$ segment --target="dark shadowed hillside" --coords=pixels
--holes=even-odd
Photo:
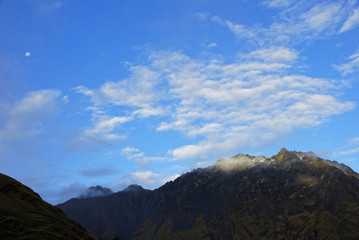
[[[81,225],[67,217],[62,210],[43,201],[40,196],[29,188],[23,185],[19,182],[5,175],[0,174],[0,239],[7,239],[11,240],[22,239],[44,239],[49,240],[62,239],[93,240],[98,239],[87,232]]]
[[[91,232],[106,239],[111,239],[116,236],[122,239],[129,239],[136,230],[138,226],[142,224],[143,220],[149,215],[152,209],[153,202],[153,192],[142,188],[143,187],[135,188],[130,187],[121,192],[104,197],[98,197],[82,199],[72,199],[63,204],[57,205],[62,209],[73,219],[81,219],[82,224]]]
[[[204,169],[197,169],[178,178],[153,191],[136,188],[132,191],[124,191],[105,197],[82,199],[73,199],[59,206],[71,217],[82,224],[91,232],[98,236],[111,239],[116,236],[122,239],[225,239],[359,239],[359,175],[345,165],[321,159],[312,153],[292,152],[282,149],[278,154],[270,158],[238,155],[226,160],[221,160],[212,166]]]

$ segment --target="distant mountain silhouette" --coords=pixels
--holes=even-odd
[[[81,198],[87,198],[94,197],[107,196],[113,194],[112,190],[108,188],[97,185],[98,186],[93,186],[88,188],[85,193],[82,194],[78,197]]]
[[[72,199],[58,206],[68,215],[85,226],[92,233],[100,237],[108,239],[119,237],[124,240],[169,239],[223,239],[227,240],[238,239],[359,239],[359,175],[345,165],[319,158],[315,154],[283,150],[271,158],[249,156],[241,154],[225,160],[220,160],[208,168],[193,170],[153,191],[146,190],[137,186],[135,191],[123,191],[104,197],[81,199]]]
[[[42,200],[40,196],[29,188],[17,181],[5,175],[0,174],[0,240],[33,239],[45,239],[50,240],[61,239],[65,240],[72,239],[94,240],[99,239],[90,234],[78,223],[72,220],[65,215],[62,210],[49,204]]]

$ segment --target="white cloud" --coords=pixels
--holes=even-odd
[[[356,8],[353,12],[351,16],[347,19],[339,31],[339,33],[342,33],[352,29],[353,28],[357,25],[359,24],[359,8]]]
[[[350,28],[357,24],[357,10],[348,18],[349,13],[351,12],[354,5],[353,1],[345,2],[318,2],[275,0],[270,1],[264,1],[263,4],[271,8],[278,8],[279,12],[278,18],[269,26],[263,26],[259,25],[251,26],[233,22],[229,20],[225,20],[218,16],[213,16],[209,19],[214,22],[228,28],[238,39],[246,39],[248,42],[257,46],[271,46],[279,44],[292,45],[296,45],[303,42],[311,41],[315,39],[324,39],[338,33]],[[342,24],[347,19],[345,25]]]
[[[212,21],[229,28],[238,38],[252,38],[256,36],[256,33],[254,32],[250,29],[241,24],[236,24],[230,21],[226,20],[224,20],[218,16],[213,16],[211,19]]]
[[[125,123],[131,120],[133,118],[129,117],[111,117],[113,118],[109,118],[101,119],[97,122],[93,131],[97,133],[97,132],[101,132],[105,131],[106,132],[110,132],[115,128],[120,125]]]
[[[218,44],[214,42],[210,42],[212,43],[209,43],[207,47],[210,48],[216,47],[217,45]]]
[[[268,1],[264,1],[264,5],[266,5],[272,8],[282,8],[287,7],[293,3],[293,0],[266,0]]]
[[[107,82],[98,89],[91,90],[84,86],[79,86],[73,89],[77,92],[90,97],[93,105],[87,108],[92,112],[92,126],[87,127],[79,137],[73,143],[78,146],[85,145],[91,145],[97,141],[100,143],[108,142],[107,143],[115,142],[124,138],[124,134],[119,134],[117,130],[120,126],[137,118],[144,118],[163,115],[165,111],[159,106],[153,107],[158,101],[160,92],[153,88],[157,85],[158,74],[145,66],[133,66],[129,69],[133,73],[129,78],[114,82]],[[115,116],[107,111],[109,105],[114,108],[129,107],[129,110],[123,112],[123,116]]]
[[[121,153],[127,157],[129,159],[137,162],[141,168],[142,167],[147,166],[150,162],[159,161],[166,159],[163,157],[153,157],[145,156],[144,152],[140,151],[139,149],[130,147],[125,147],[127,148],[122,149]]]
[[[207,19],[208,15],[207,13],[205,13],[199,12],[192,15],[200,19],[200,20],[204,20],[203,21]]]
[[[344,113],[354,108],[354,102],[343,101],[335,97],[337,91],[344,87],[342,82],[329,79],[315,78],[303,75],[289,74],[289,70],[295,69],[295,63],[299,57],[299,53],[294,49],[282,46],[263,48],[243,55],[235,61],[226,63],[218,59],[193,59],[180,52],[155,52],[150,55],[146,66],[135,66],[131,67],[132,77],[124,81],[106,83],[98,90],[89,90],[83,87],[78,89],[88,95],[100,95],[103,102],[119,108],[125,107],[127,112],[124,117],[126,123],[137,118],[153,117],[154,121],[158,120],[157,131],[177,131],[188,137],[202,139],[197,142],[169,150],[168,153],[175,159],[197,158],[214,154],[213,158],[229,154],[233,151],[248,146],[259,146],[268,144],[298,129],[309,128],[327,121],[331,116]],[[115,129],[123,123],[117,118],[108,117],[106,112],[96,115],[91,131],[97,133],[115,134]],[[132,153],[129,149],[122,153],[142,165],[159,159],[155,157],[147,157],[139,149],[133,149]],[[144,80],[144,86],[149,87],[150,92],[141,85]]]
[[[336,157],[340,156],[344,156],[354,154],[359,152],[359,147],[357,147],[347,150],[336,152],[332,155]]]
[[[131,115],[138,116],[141,118],[145,118],[153,116],[158,116],[165,115],[165,110],[159,107],[157,108],[150,107],[146,108],[143,108],[136,110]]]
[[[359,153],[359,137],[348,139],[345,145],[335,150],[330,152],[330,156],[333,157],[346,157],[354,154]]]
[[[83,95],[89,96],[93,96],[95,95],[94,91],[90,90],[84,86],[79,86],[72,89],[74,90],[78,93],[85,94]]]
[[[288,108],[291,112],[306,116],[310,115],[315,119],[321,116],[323,117],[331,115],[338,114],[354,109],[354,103],[350,102],[338,103],[336,99],[333,96],[317,94],[310,95],[304,100],[295,104]]]
[[[98,89],[89,89],[83,85],[72,89],[75,91],[91,98],[92,105],[86,108],[92,112],[92,125],[87,127],[83,132],[73,143],[77,146],[90,146],[96,142],[100,144],[107,143],[112,143],[125,138],[124,134],[120,134],[118,130],[120,126],[137,118],[146,118],[154,116],[162,116],[167,111],[157,104],[161,96],[161,90],[156,89],[158,86],[159,74],[146,66],[139,65],[137,66],[133,65],[130,69],[132,73],[130,77],[116,82],[110,81],[105,83]],[[127,109],[121,112],[123,116],[115,116],[110,112],[112,108],[122,109],[122,107]]]
[[[86,129],[80,133],[78,137],[73,140],[72,144],[77,148],[90,147],[97,144],[102,144],[111,143],[125,138],[125,136],[114,132],[116,128],[118,128],[123,125],[123,124],[132,120],[132,117],[120,116],[113,117],[109,117],[104,115],[102,115],[94,119],[94,125]]]
[[[215,150],[212,145],[206,144],[200,144],[196,145],[186,145],[169,151],[169,153],[173,155],[174,159],[189,159],[207,155],[211,150]]]
[[[60,96],[61,92],[57,90],[45,89],[47,90],[41,90],[30,92],[24,97],[21,101],[14,105],[12,114],[19,114],[36,113],[36,112],[41,110],[42,112],[51,111],[53,110],[55,104],[55,100]]]
[[[198,129],[192,129],[188,134],[188,135],[192,135],[194,136],[206,134],[218,132],[222,131],[222,125],[218,123],[210,123],[206,124]]]
[[[345,76],[352,73],[357,72],[359,71],[359,51],[357,51],[357,52],[353,54],[348,58],[349,60],[348,62],[340,65],[334,65],[334,69],[335,68]]]
[[[67,95],[63,96],[63,99],[62,97],[63,102],[67,104],[68,102],[69,104],[69,97],[70,96]]]
[[[138,184],[148,186],[156,185],[158,181],[159,174],[151,172],[152,171],[147,171],[143,172],[135,172],[130,174],[133,178],[135,183]]]
[[[211,60],[207,62],[195,61],[180,53],[171,53],[152,56],[159,71],[166,68],[163,78],[167,79],[170,87],[169,92],[177,104],[172,104],[172,121],[163,121],[156,130],[161,131],[170,129],[179,131],[189,136],[202,136],[206,139],[198,143],[180,147],[169,151],[175,159],[193,158],[206,155],[211,152],[226,152],[247,145],[269,142],[296,129],[311,127],[320,124],[332,115],[343,113],[354,108],[354,104],[350,102],[342,102],[330,95],[330,91],[339,88],[341,83],[325,79],[313,78],[301,75],[289,75],[285,70],[293,66],[279,63],[284,59],[291,60],[296,59],[297,54],[286,49],[283,51],[291,54],[284,54],[283,58],[270,55],[271,49],[267,51],[249,53],[249,56],[268,56],[272,62],[266,63],[253,61],[237,62],[227,64],[217,61]]]
[[[301,25],[305,30],[306,27],[309,31],[309,28],[315,32],[323,32],[323,30],[329,29],[333,24],[337,24],[341,19],[341,17],[342,17],[340,13],[342,7],[340,4],[334,3],[326,4],[328,3],[321,3],[314,6],[308,11],[304,13],[300,16],[300,20],[302,20]]]
[[[7,113],[5,123],[0,130],[0,142],[8,140],[17,140],[24,139],[38,135],[45,131],[46,127],[45,123],[48,118],[53,116],[56,112],[57,108],[57,100],[61,94],[59,90],[46,89],[44,90],[34,91],[26,94],[24,98],[9,108]]]
[[[290,49],[285,47],[279,46],[278,47],[274,47],[256,50],[245,56],[243,57],[246,58],[259,59],[264,61],[275,62],[292,62],[298,58],[298,52],[294,49]]]
[[[100,92],[106,99],[108,101],[116,105],[122,105],[127,106],[147,108],[152,104],[157,101],[158,96],[154,94],[154,89],[153,89],[157,82],[159,76],[157,72],[153,71],[147,67],[143,66],[134,66],[130,69],[133,75],[128,79],[123,80],[116,82],[107,82],[101,87]]]
[[[138,158],[143,156],[145,154],[139,150],[140,149],[129,147],[127,147],[121,150],[123,151],[120,151],[124,154],[130,159]]]
[[[151,171],[137,171],[126,175],[123,178],[127,179],[127,182],[131,184],[137,184],[147,189],[152,189],[154,188],[162,185],[169,181],[171,181],[175,179],[180,176],[178,174],[170,175],[166,173],[155,173]]]
[[[349,139],[348,142],[349,145],[359,145],[359,137],[354,137],[356,138]]]

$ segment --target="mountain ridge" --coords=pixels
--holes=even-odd
[[[312,153],[295,152],[282,149],[278,154],[268,158],[240,154],[226,160],[220,160],[208,167],[196,169],[177,178],[152,191],[119,192],[106,197],[78,200],[74,199],[59,205],[67,214],[81,223],[91,232],[103,238],[119,237],[124,240],[129,239],[266,239],[355,239],[359,234],[359,187],[358,174],[346,166],[319,157]],[[102,219],[107,223],[100,226],[89,219]]]
[[[279,153],[271,157],[267,158],[261,155],[257,156],[253,156],[246,154],[238,154],[228,159],[221,159],[211,166],[207,167],[213,169],[234,170],[238,170],[257,166],[263,164],[264,167],[270,164],[278,164],[287,161],[308,161],[314,163],[315,161],[325,163],[335,167],[340,170],[344,173],[348,175],[356,177],[359,181],[359,174],[349,167],[342,163],[340,165],[338,162],[320,158],[319,156],[312,152],[305,152],[289,151],[283,147],[279,152]]]

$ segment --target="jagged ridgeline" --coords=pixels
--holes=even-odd
[[[59,205],[68,215],[85,226],[92,233],[107,240],[119,236],[122,240],[171,239],[292,239],[359,239],[359,175],[345,165],[322,159],[312,153],[293,152],[283,149],[270,159],[262,156],[256,157],[241,154],[228,159],[218,161],[212,166],[202,169],[197,169],[178,178],[153,191],[146,190],[139,186],[132,186],[126,190],[108,196],[82,199],[73,199]]]
[[[43,201],[40,196],[29,188],[17,181],[5,175],[0,174],[0,239],[4,240],[31,239],[43,239],[50,240],[61,239],[66,240],[71,239],[82,240],[94,240],[99,239],[90,234],[78,223],[72,220],[64,214],[62,210]]]

